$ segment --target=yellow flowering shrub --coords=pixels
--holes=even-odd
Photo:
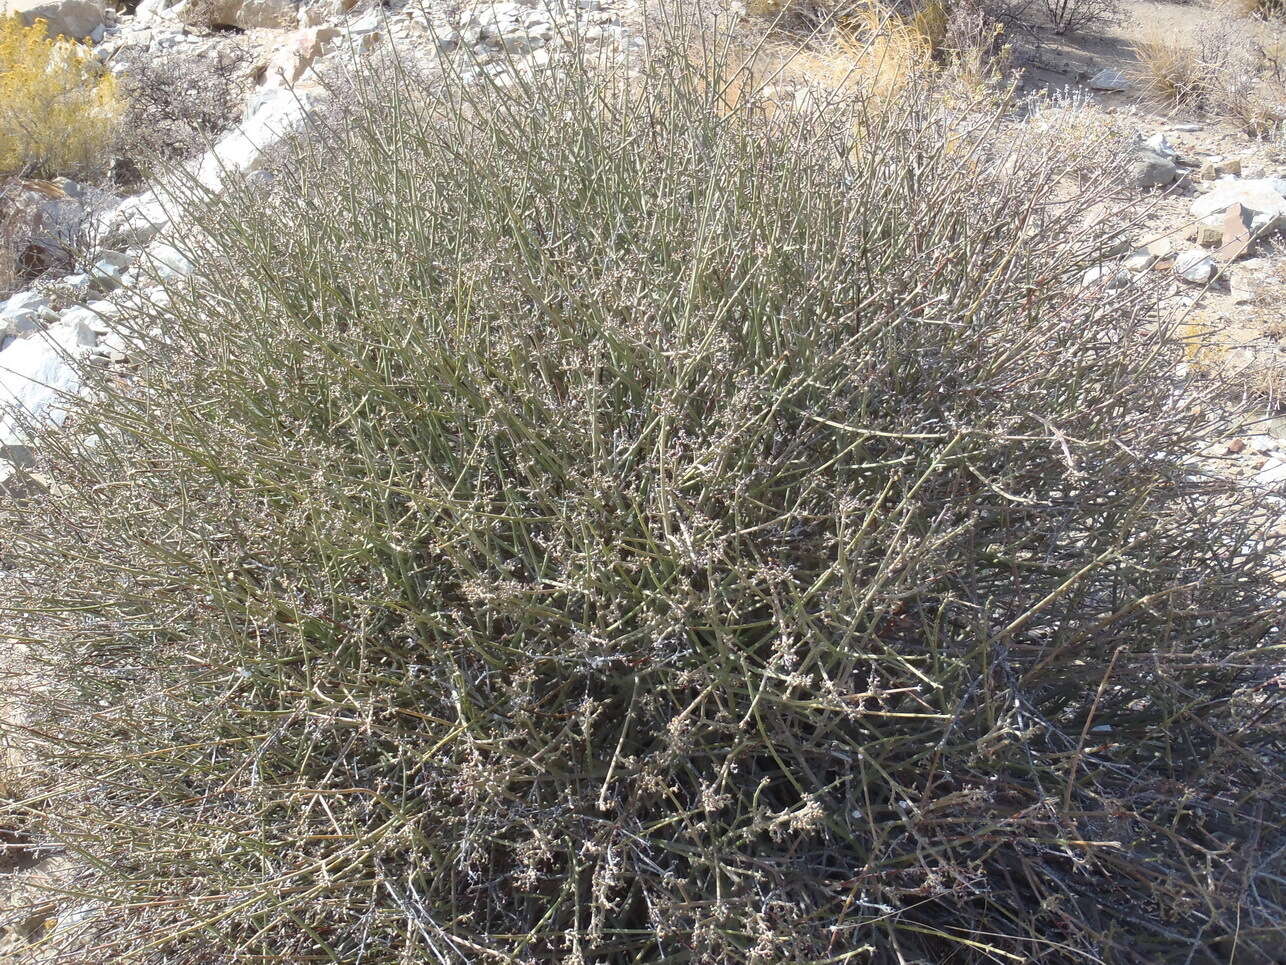
[[[21,172],[48,175],[67,174],[95,166],[102,158],[112,139],[121,111],[114,78],[96,62],[85,46],[48,38],[45,21],[38,20],[28,28],[17,16],[0,17],[0,175]]]

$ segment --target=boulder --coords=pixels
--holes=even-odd
[[[298,30],[287,36],[272,56],[265,70],[264,86],[271,88],[280,87],[287,88],[293,86],[329,48],[341,33],[336,27],[310,27]]]
[[[326,22],[335,20],[351,10],[357,5],[358,0],[301,0],[298,16],[298,22],[301,27],[317,26]]]
[[[299,17],[301,0],[140,0],[135,12],[135,20],[143,25],[157,20],[176,19],[205,27],[268,28],[279,29],[293,27]]]
[[[194,173],[198,181],[209,190],[216,191],[221,188],[226,175],[230,173],[251,174],[263,166],[265,152],[302,127],[313,110],[313,102],[308,94],[279,88],[265,88],[256,93],[248,104],[243,122],[236,128],[223,136],[198,163]]]
[[[1180,173],[1174,159],[1149,147],[1143,147],[1138,150],[1136,159],[1132,163],[1132,178],[1137,187],[1144,188],[1164,187],[1174,182]]]
[[[26,423],[48,421],[60,425],[65,417],[65,403],[81,389],[80,377],[68,361],[68,356],[79,356],[83,350],[78,333],[69,330],[15,341],[0,352],[0,456],[7,455],[8,447],[27,448]]]
[[[213,0],[202,5],[203,18],[208,20],[208,26],[230,26],[244,29],[263,28],[289,28],[296,25],[299,15],[299,0]]]
[[[161,282],[177,282],[192,274],[195,267],[190,257],[190,252],[164,241],[158,241],[149,246],[144,252],[141,264],[146,276]]]
[[[89,40],[104,24],[105,0],[0,0],[0,15],[18,15],[25,25],[29,26],[40,18],[47,22],[47,31],[50,36],[63,36],[76,40]]]
[[[49,298],[32,290],[13,295],[0,306],[0,341],[38,331],[45,327],[45,322],[53,319],[49,307]]]
[[[1222,213],[1235,204],[1239,204],[1253,215],[1262,215],[1279,219],[1286,218],[1286,179],[1274,178],[1255,179],[1229,179],[1218,182],[1210,192],[1194,200],[1191,206],[1192,217],[1199,220]]]

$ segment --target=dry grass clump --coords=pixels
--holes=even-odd
[[[104,167],[121,108],[113,78],[78,44],[48,38],[43,19],[27,28],[17,15],[0,16],[0,175],[19,173],[46,175],[75,175]]]
[[[1278,130],[1286,115],[1282,112],[1286,99],[1276,54],[1240,35],[1236,24],[1226,24],[1188,39],[1154,31],[1133,48],[1140,63],[1140,81],[1145,91],[1164,102],[1212,112],[1235,121],[1246,132],[1259,137],[1267,136]]]
[[[1166,103],[1196,107],[1202,106],[1209,97],[1214,80],[1211,65],[1203,60],[1197,47],[1187,40],[1170,32],[1153,29],[1132,47],[1140,65],[1142,88],[1150,95]]]
[[[749,12],[776,19],[777,23],[802,27],[812,44],[807,52],[793,46],[790,60],[795,72],[810,75],[824,86],[859,86],[880,96],[898,91],[912,76],[946,68],[945,74],[971,88],[993,85],[1002,80],[1008,64],[1009,49],[1004,43],[1004,25],[990,5],[980,0],[938,0],[902,6],[869,0],[848,0],[842,3],[762,2],[748,5]]]
[[[272,186],[241,187],[198,217],[219,257],[130,323],[140,343],[131,382],[90,374],[100,398],[76,418],[95,444],[50,431],[40,443],[58,495],[3,509],[6,622],[47,681],[31,705],[25,796],[7,808],[32,842],[65,848],[83,867],[49,937],[71,960],[696,963],[1256,960],[1282,938],[1280,694],[1265,683],[1282,613],[1256,503],[1190,464],[1212,427],[1174,374],[1181,354],[1142,290],[1086,294],[1079,283],[1101,240],[1074,228],[1120,174],[1100,141],[1051,149],[1040,135],[945,149],[955,131],[916,83],[869,114],[861,97],[765,119],[748,96],[729,104],[683,53],[660,54],[639,84],[570,67],[512,83],[408,92],[395,77],[372,79],[348,125],[323,143],[301,143]]]
[[[1267,19],[1276,18],[1286,15],[1286,0],[1227,0],[1226,6],[1235,13],[1242,16],[1253,16]]]

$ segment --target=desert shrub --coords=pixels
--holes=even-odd
[[[1234,23],[1212,28],[1205,28],[1191,39],[1154,31],[1133,48],[1139,63],[1139,79],[1144,90],[1162,101],[1212,112],[1231,119],[1249,134],[1265,136],[1277,130],[1283,119],[1283,94],[1279,78],[1272,76],[1276,69],[1275,57],[1257,44],[1243,41],[1238,34],[1238,25]]]
[[[1041,0],[1047,16],[1056,34],[1075,33],[1085,29],[1104,25],[1112,22],[1120,16],[1120,0]]]
[[[1196,43],[1201,61],[1209,67],[1210,85],[1208,100],[1210,109],[1232,120],[1251,136],[1268,136],[1277,130],[1286,116],[1283,112],[1286,95],[1279,76],[1275,75],[1275,53],[1272,43],[1266,45],[1247,39],[1247,26],[1244,22],[1228,21],[1198,35]]]
[[[24,246],[26,223],[13,199],[16,189],[15,178],[0,179],[0,299],[5,299],[18,289],[21,276],[20,254]]]
[[[195,215],[210,255],[191,279],[126,318],[137,347],[129,380],[86,372],[99,398],[38,443],[57,498],[4,504],[7,624],[40,663],[17,814],[29,836],[83,859],[49,943],[82,941],[72,960],[469,962],[1220,961],[1263,953],[1280,937],[1281,758],[1262,648],[1280,636],[1280,608],[1254,500],[1195,465],[1214,411],[1174,374],[1181,355],[1143,288],[1104,294],[1079,287],[1102,239],[1076,228],[1119,177],[1114,152],[1092,138],[1052,148],[1039,132],[945,146],[961,133],[917,84],[867,114],[863,98],[772,117],[724,100],[687,57],[662,51],[632,82],[568,67],[509,84],[408,91],[393,77],[371,80],[349,126],[320,142],[301,142],[270,184],[242,185]]]
[[[81,173],[104,165],[120,111],[114,80],[80,45],[48,38],[43,20],[28,27],[16,16],[0,17],[0,173],[29,172],[47,175]]]
[[[150,56],[137,60],[124,72],[121,87],[127,103],[118,149],[145,166],[185,159],[209,147],[211,141],[235,124],[249,89],[250,56],[243,46],[231,41],[198,58],[191,55]]]

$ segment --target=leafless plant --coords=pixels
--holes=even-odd
[[[118,151],[143,166],[180,160],[199,152],[237,120],[250,83],[251,54],[243,45],[229,40],[202,56],[172,55],[138,60],[122,73],[122,85],[129,104],[118,143]]]
[[[1120,15],[1120,0],[1041,0],[1050,22],[1054,27],[1056,34],[1075,33],[1093,27],[1101,26],[1115,21]]]
[[[86,369],[94,399],[35,442],[58,496],[1,501],[4,631],[28,646],[46,686],[15,694],[31,712],[20,798],[1,805],[42,845],[85,857],[55,943],[81,925],[92,944],[62,960],[606,963],[959,962],[1266,962],[1281,946],[1283,828],[1280,544],[1257,494],[1201,470],[1200,456],[1225,423],[1198,383],[1177,373],[1183,350],[1149,286],[1087,292],[1081,279],[1110,239],[1095,212],[1120,182],[1124,158],[1110,139],[1026,128],[996,138],[997,112],[947,107],[919,74],[882,99],[855,91],[813,109],[766,114],[683,49],[654,48],[642,78],[570,65],[506,85],[450,82],[423,96],[395,74],[362,77],[359,109],[319,137],[298,139],[271,183],[236,182],[217,200],[193,191],[188,213],[213,253],[165,297],[129,309],[119,325],[138,344],[131,375]]]

